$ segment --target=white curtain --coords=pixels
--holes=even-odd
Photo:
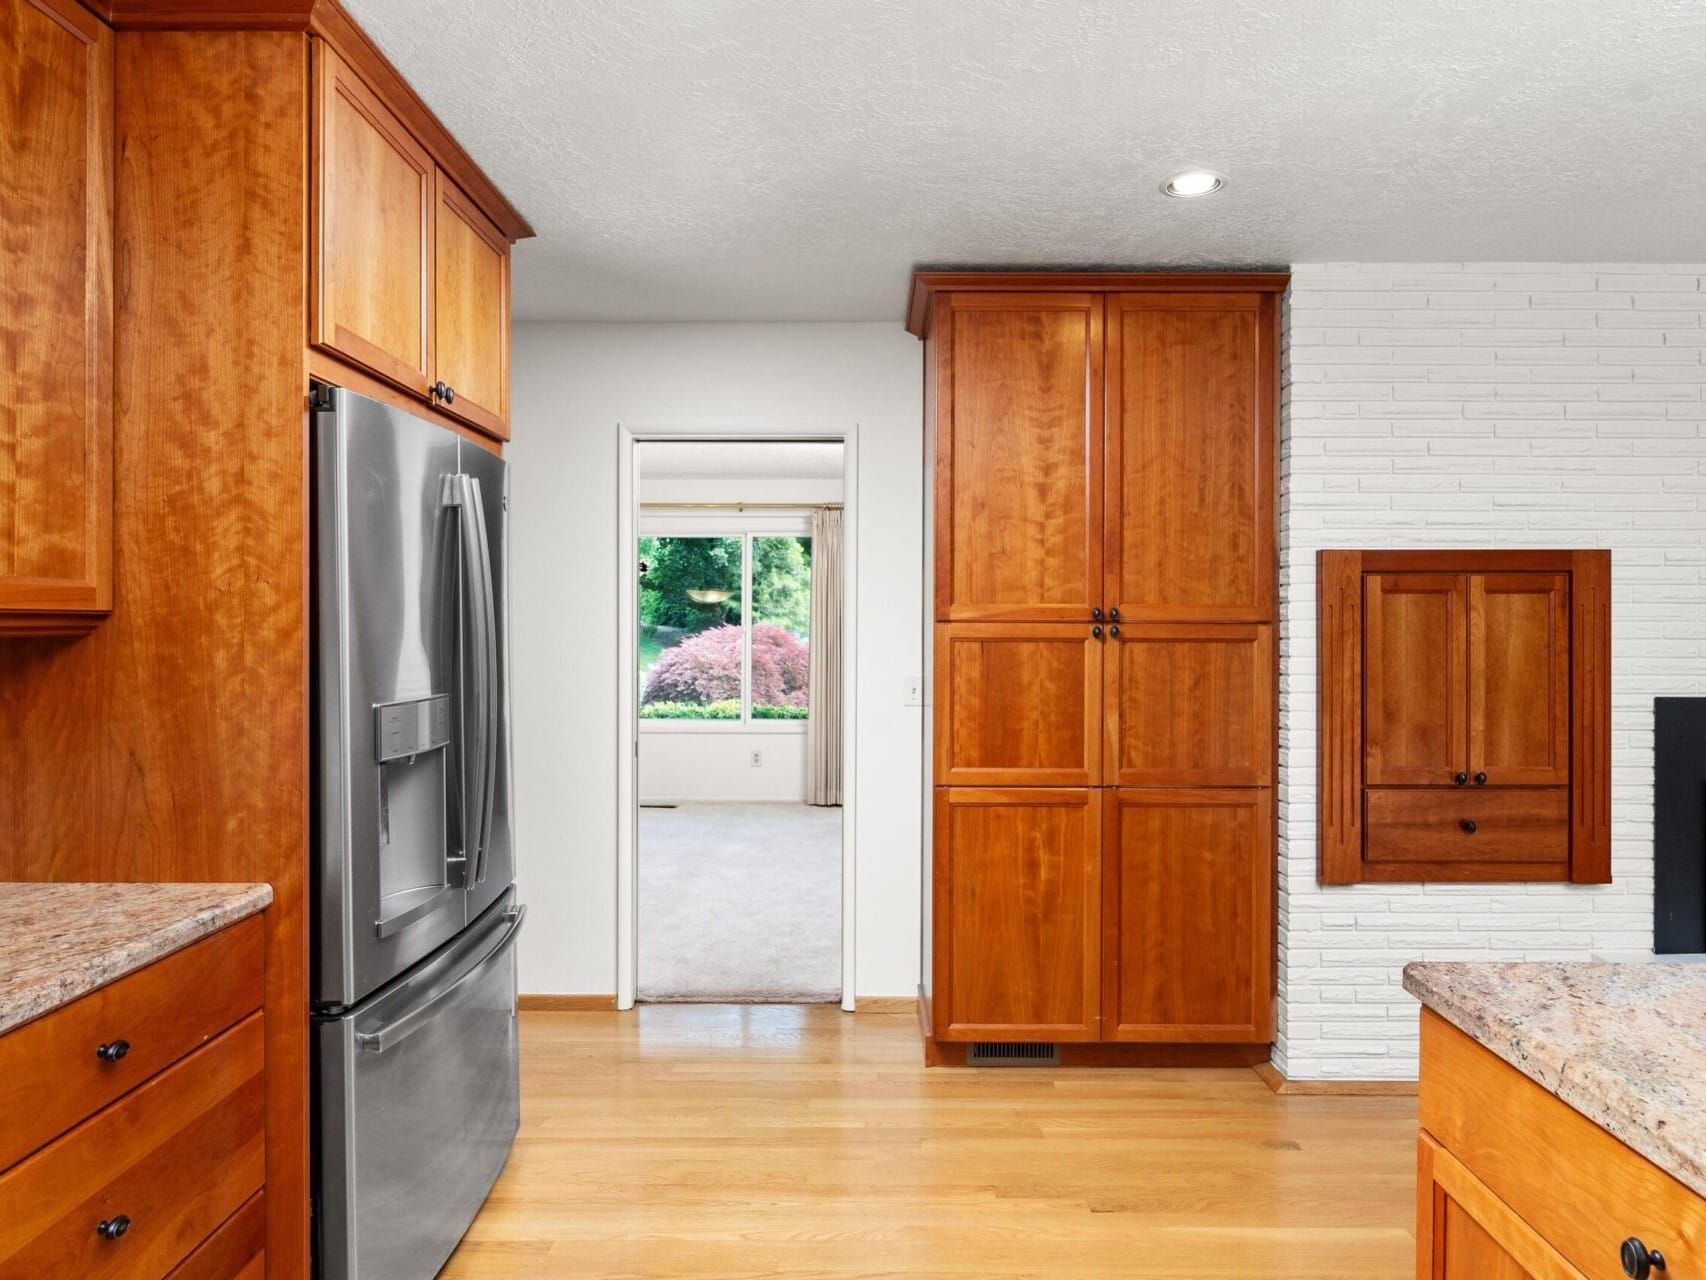
[[[843,510],[838,506],[826,506],[815,509],[812,520],[812,585],[810,625],[807,804],[822,806],[842,805],[842,678],[844,577],[843,564]]]

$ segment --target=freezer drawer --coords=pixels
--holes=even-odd
[[[394,985],[341,1017],[316,1020],[316,1247],[321,1280],[430,1280],[454,1250],[506,1162],[519,1122],[515,941],[526,909],[514,906],[513,889],[468,931]]]

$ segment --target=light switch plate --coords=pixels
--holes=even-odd
[[[904,705],[909,706],[922,706],[923,702],[922,687],[922,678],[918,676],[913,676],[908,678],[906,685]]]

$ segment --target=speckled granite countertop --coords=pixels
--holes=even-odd
[[[1412,963],[1404,969],[1404,987],[1430,1009],[1701,1195],[1706,1196],[1706,964],[1653,962],[1618,963]]]
[[[266,884],[113,884],[0,882],[0,1033],[46,1013],[265,908],[272,901],[272,889]]]

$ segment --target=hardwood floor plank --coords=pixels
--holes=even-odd
[[[912,1013],[850,1016],[816,1007],[661,1005],[628,1012],[522,1013],[523,1126],[507,1170],[440,1280],[543,1280],[552,1277],[846,1280],[858,1276],[985,1279],[1198,1276],[1210,1280],[1406,1280],[1414,1270],[1414,1098],[1278,1096],[1248,1069],[925,1069]]]

